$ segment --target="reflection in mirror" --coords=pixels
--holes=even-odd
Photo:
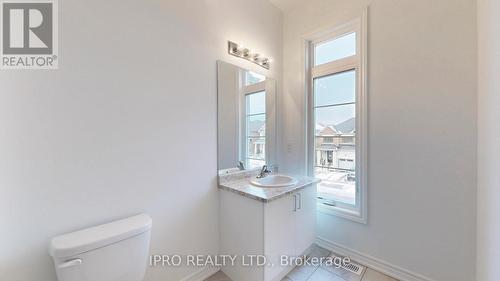
[[[244,169],[252,169],[261,167],[266,164],[271,165],[275,164],[276,124],[275,96],[276,86],[275,80],[267,78],[263,75],[220,61],[217,62],[218,74],[218,166],[220,172],[227,173]]]

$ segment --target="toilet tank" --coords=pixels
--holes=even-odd
[[[142,281],[147,267],[152,219],[148,214],[139,215],[89,228],[55,237],[51,240],[49,252],[53,258],[57,275],[58,281]]]

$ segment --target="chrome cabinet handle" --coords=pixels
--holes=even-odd
[[[301,193],[298,193],[299,199],[299,205],[298,209],[299,211],[302,207],[302,198]]]
[[[293,194],[294,200],[294,205],[293,212],[296,212],[297,210],[297,195],[295,194]]]

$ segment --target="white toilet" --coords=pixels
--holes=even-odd
[[[142,214],[136,216],[85,229],[53,238],[50,244],[50,254],[53,258],[59,281],[142,281],[147,267],[152,220],[149,215]]]

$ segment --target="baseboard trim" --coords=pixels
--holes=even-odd
[[[318,245],[342,256],[347,256],[353,260],[361,264],[369,267],[380,272],[397,279],[403,281],[436,281],[421,275],[402,268],[387,262],[341,245],[327,239],[317,237],[316,242]]]
[[[202,268],[195,272],[180,280],[181,281],[202,281],[206,279],[214,274],[221,269],[218,267],[204,267],[206,268]]]

